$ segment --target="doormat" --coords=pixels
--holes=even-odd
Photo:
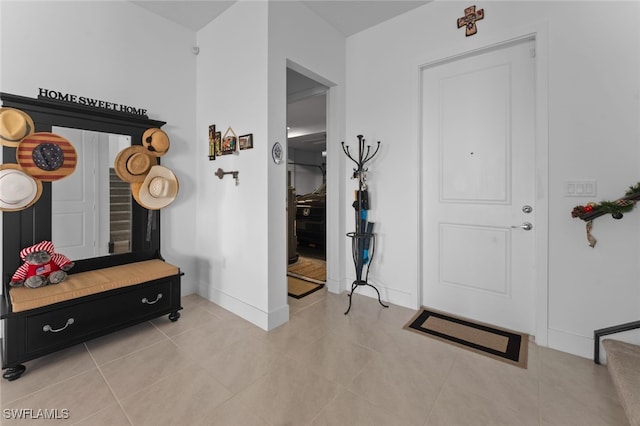
[[[288,276],[288,295],[296,299],[300,299],[313,293],[323,288],[325,284],[319,284],[300,279],[294,277]]]
[[[308,281],[317,284],[326,284],[326,263],[324,260],[300,256],[296,262],[288,266],[287,275],[296,278]]]
[[[528,348],[529,335],[525,333],[520,333],[510,330],[478,322],[473,320],[455,316],[432,310],[421,308],[404,328],[454,345],[525,369],[527,368]]]

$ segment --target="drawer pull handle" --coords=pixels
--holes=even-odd
[[[69,318],[66,323],[64,327],[58,329],[54,329],[49,325],[48,324],[43,326],[43,331],[46,332],[51,332],[56,333],[60,332],[64,330],[70,325],[74,323],[74,319],[73,318]]]
[[[159,293],[154,301],[149,301],[146,297],[141,300],[141,301],[143,304],[147,304],[151,305],[157,303],[162,297],[162,293]]]

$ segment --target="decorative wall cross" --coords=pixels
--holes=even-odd
[[[481,9],[476,12],[476,5],[468,7],[464,10],[465,16],[457,19],[457,27],[460,28],[464,26],[466,27],[466,37],[473,35],[477,33],[477,29],[476,22],[484,18],[484,11],[485,10]]]

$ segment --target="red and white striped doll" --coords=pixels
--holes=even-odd
[[[50,284],[56,284],[62,282],[67,276],[66,272],[74,266],[74,262],[62,254],[55,252],[53,243],[49,241],[43,241],[39,243],[21,250],[20,256],[24,263],[14,274],[10,283],[11,286],[19,286],[24,284],[26,287],[35,288],[41,287]]]

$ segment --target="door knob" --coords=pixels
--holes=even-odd
[[[519,225],[512,225],[511,228],[520,228],[526,231],[532,230],[533,226],[530,222],[524,222],[523,224]]]

